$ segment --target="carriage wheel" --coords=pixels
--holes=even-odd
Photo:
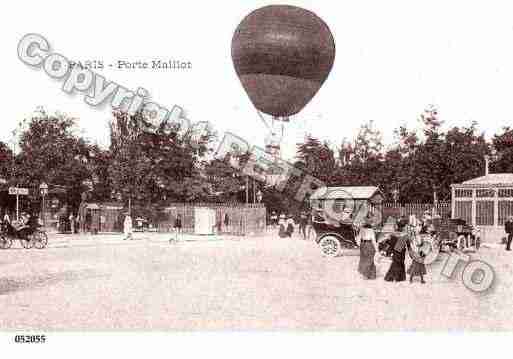
[[[1,236],[0,237],[0,248],[3,249],[9,249],[12,245],[12,241],[9,237]]]
[[[340,255],[342,249],[341,244],[338,238],[334,236],[329,235],[324,237],[323,237],[319,243],[320,248],[323,255],[329,257],[336,257]]]
[[[23,248],[28,249],[29,249],[33,248],[34,244],[34,242],[31,237],[30,235],[28,238],[29,239],[20,239],[20,242]]]
[[[40,249],[45,249],[48,243],[48,238],[45,232],[40,231],[36,231],[33,236],[33,240],[35,248]]]

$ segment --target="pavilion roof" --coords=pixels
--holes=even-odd
[[[495,174],[490,174],[472,179],[461,183],[462,184],[455,184],[452,186],[463,187],[496,187],[513,186],[513,173],[493,173]]]
[[[376,194],[381,193],[378,187],[372,186],[342,186],[340,187],[323,187],[319,188],[313,193],[310,198],[311,200],[328,199],[368,199],[372,198]]]

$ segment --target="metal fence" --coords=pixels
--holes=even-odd
[[[213,232],[220,234],[243,235],[259,234],[264,232],[266,227],[266,207],[262,204],[221,204],[199,203],[195,204],[189,203],[175,203],[169,205],[162,209],[160,219],[157,224],[157,228],[159,232],[168,232],[172,231],[177,217],[180,216],[182,224],[182,231],[185,233],[194,233],[196,220],[195,215],[196,213],[195,208],[208,208],[215,211],[215,221],[213,224]]]
[[[432,203],[408,203],[404,204],[386,203],[383,204],[383,219],[386,220],[390,216],[409,216],[413,214],[418,218],[422,217],[423,213],[427,210],[431,212],[435,208],[436,213],[440,215],[443,218],[451,218],[451,202],[440,202],[434,206]]]
[[[211,209],[214,215],[211,222],[211,229],[213,233],[221,234],[242,235],[260,234],[264,232],[266,227],[266,207],[262,204],[245,204],[235,203],[231,204],[191,203],[173,203],[165,207],[158,209],[156,218],[146,218],[158,232],[170,232],[174,230],[175,221],[179,215],[181,220],[182,232],[191,234],[195,233],[197,209]],[[84,203],[79,210],[80,232],[123,232],[124,213],[129,210],[120,204],[106,203]],[[133,218],[134,226],[137,219]]]

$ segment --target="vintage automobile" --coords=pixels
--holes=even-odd
[[[407,233],[412,243],[418,247],[427,245],[437,253],[441,251],[479,251],[481,241],[479,229],[470,226],[463,219],[445,219],[435,218],[427,231],[423,232],[419,228],[407,225],[402,229],[406,232],[399,232],[395,220],[381,221],[382,215],[382,195],[377,187],[324,187],[314,192],[310,199],[312,211],[312,225],[316,233],[316,242],[325,256],[333,257],[358,248],[357,239],[362,221],[357,219],[358,215],[364,214],[368,218],[370,214],[378,219],[373,223],[379,250],[383,253],[387,253],[387,243],[392,236]],[[346,208],[351,208],[351,217],[346,220],[334,219],[327,212],[332,211],[339,212]]]
[[[354,249],[358,248],[356,239],[359,229],[352,222],[342,223],[335,223],[331,221],[319,210],[315,210],[312,214],[312,226],[316,234],[315,239],[319,246],[323,255],[330,257],[335,257],[342,254],[343,250]]]
[[[465,220],[461,219],[439,219],[434,221],[434,231],[433,235],[438,243],[441,251],[450,252],[455,250],[466,251],[476,251],[480,249],[481,240],[480,231],[479,229],[467,224]]]
[[[354,250],[358,248],[357,237],[363,220],[371,218],[375,227],[378,231],[377,239],[381,247],[385,247],[388,240],[395,230],[381,224],[382,212],[381,206],[383,197],[378,187],[364,186],[366,187],[323,187],[314,192],[310,198],[310,203],[312,210],[312,226],[316,234],[315,241],[319,246],[323,255],[330,257],[335,257]],[[339,219],[334,219],[327,213],[332,210],[341,214]],[[348,215],[345,219],[343,213],[347,210]]]

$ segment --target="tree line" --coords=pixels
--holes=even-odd
[[[0,142],[0,178],[5,186],[31,187],[31,202],[38,207],[40,199],[38,185],[43,182],[62,190],[58,196],[76,210],[82,201],[132,203],[134,207],[149,212],[170,202],[245,202],[248,193],[250,202],[255,201],[254,194],[257,190],[262,191],[262,201],[270,211],[295,212],[307,207],[307,202],[295,203],[294,196],[303,178],[290,178],[283,192],[248,179],[227,162],[213,157],[217,135],[213,128],[206,128],[199,139],[194,137],[194,133],[175,124],[164,124],[149,131],[151,125],[142,113],[130,114],[114,111],[109,121],[110,145],[104,148],[85,139],[78,130],[78,119],[62,113],[49,113],[40,107],[31,117],[21,122],[18,128],[15,146]],[[485,156],[492,157],[491,172],[513,172],[513,129],[505,127],[488,141],[475,122],[469,126],[444,128],[435,111],[431,108],[420,116],[420,129],[413,130],[403,126],[394,131],[394,144],[384,145],[382,134],[371,121],[362,125],[356,137],[352,139],[343,138],[337,146],[309,135],[297,147],[297,153],[293,163],[304,175],[309,174],[331,186],[379,186],[388,201],[410,202],[431,202],[435,192],[440,200],[450,200],[450,185],[483,175]],[[0,199],[2,207],[13,207],[13,196],[7,196],[4,190]],[[242,156],[241,161],[246,161],[249,156]]]

